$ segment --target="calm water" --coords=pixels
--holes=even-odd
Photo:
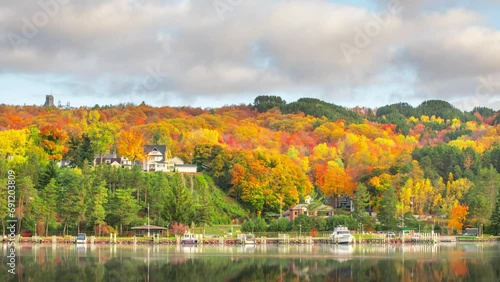
[[[333,245],[277,246],[194,246],[190,247],[172,246],[129,246],[91,245],[85,246],[44,244],[40,245],[18,245],[16,268],[16,275],[8,274],[7,257],[7,245],[2,245],[2,263],[0,267],[0,281],[187,281],[329,281],[500,281],[500,244],[482,244],[418,245],[390,246],[337,246]]]

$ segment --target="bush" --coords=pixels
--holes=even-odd
[[[243,232],[263,232],[267,230],[267,225],[264,219],[260,217],[257,217],[257,218],[249,220],[246,221],[242,224],[241,229]]]
[[[311,231],[315,226],[316,224],[315,219],[308,216],[304,214],[299,214],[297,218],[293,221],[292,226],[294,231],[298,231],[307,232]]]
[[[292,225],[290,221],[288,219],[284,218],[280,218],[280,219],[272,221],[269,226],[268,229],[268,231],[277,232],[287,232],[291,230],[292,229]]]
[[[359,229],[358,224],[358,223],[353,217],[345,215],[335,215],[331,217],[329,217],[326,221],[326,229],[324,230],[333,230],[337,226],[342,225],[347,227],[351,230]]]

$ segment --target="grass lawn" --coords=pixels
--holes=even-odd
[[[205,229],[205,234],[208,235],[213,235],[222,236],[226,235],[233,230],[233,236],[237,236],[234,234],[241,233],[241,225],[215,225],[213,226],[206,226]]]

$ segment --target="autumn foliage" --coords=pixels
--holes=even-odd
[[[280,98],[264,96],[258,98],[253,105],[234,105],[211,109],[183,107],[152,107],[145,104],[85,107],[70,109],[0,105],[0,156],[17,164],[25,163],[31,158],[39,159],[44,166],[51,160],[57,161],[85,156],[102,156],[106,153],[116,153],[133,161],[141,161],[144,157],[143,145],[148,144],[166,144],[171,155],[179,157],[187,163],[196,163],[203,172],[211,176],[224,193],[236,200],[251,213],[258,214],[284,211],[303,201],[312,190],[327,198],[337,198],[344,195],[353,196],[359,184],[365,185],[370,196],[369,207],[375,212],[379,211],[381,196],[392,186],[396,190],[399,212],[450,216],[450,227],[460,229],[466,220],[467,208],[461,204],[471,204],[470,217],[479,222],[488,222],[494,206],[488,206],[486,210],[478,208],[485,199],[494,199],[498,185],[496,176],[500,170],[500,128],[498,112],[481,108],[465,113],[442,101],[428,101],[417,107],[402,103],[374,109],[363,108],[347,109],[315,99],[305,98],[288,104]],[[71,162],[80,166],[85,162]],[[139,183],[135,189],[141,190]]]
[[[465,221],[466,217],[468,213],[468,207],[465,205],[456,204],[451,210],[450,215],[450,219],[448,223],[448,227],[454,228],[457,230],[461,230]]]

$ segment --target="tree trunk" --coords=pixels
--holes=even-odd
[[[49,220],[47,215],[46,221],[46,225],[45,236],[48,236],[48,232]]]
[[[120,235],[121,237],[123,233],[122,230],[122,223],[120,220]]]
[[[19,217],[18,220],[18,230],[17,234],[21,234],[21,229],[22,217]]]
[[[64,223],[63,232],[63,238],[65,236],[66,232],[67,225],[67,221],[65,219]]]
[[[2,217],[1,223],[2,221],[2,230],[3,234],[2,234],[4,238],[5,236],[5,221]]]

